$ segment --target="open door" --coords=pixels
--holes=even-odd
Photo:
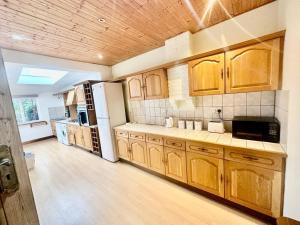
[[[0,50],[0,197],[0,225],[39,225],[39,223],[31,186],[27,169],[23,153],[23,150],[17,125],[10,92],[3,61],[1,49]]]

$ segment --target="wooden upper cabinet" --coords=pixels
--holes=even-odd
[[[128,91],[129,99],[134,100],[142,100],[144,99],[143,82],[143,77],[141,73],[140,75],[138,75],[127,78]]]
[[[236,162],[229,161],[225,161],[225,180],[226,184],[225,189],[225,198],[229,200],[253,209],[255,210],[274,217],[279,217],[281,213],[282,189],[282,173],[277,171],[261,168],[259,167]]]
[[[127,82],[128,88],[129,99],[134,100],[155,99],[159,99],[168,97],[168,90],[167,75],[165,70],[163,69],[158,69],[160,70],[156,70],[142,74],[134,76],[127,78]]]
[[[119,158],[126,159],[126,160],[130,160],[129,149],[129,142],[127,138],[121,137],[116,137],[116,144]]]
[[[281,42],[280,38],[278,38],[273,40],[267,41],[257,44],[234,50],[226,52],[226,93],[246,92],[255,91],[271,90],[275,90],[279,88],[280,72],[281,48]]]
[[[144,90],[145,99],[159,99],[168,97],[168,90],[167,75],[165,70],[163,69],[153,71],[143,74],[143,78]]]
[[[165,168],[166,176],[167,176],[182,182],[187,183],[186,166],[186,152],[184,151],[166,147],[164,147],[164,152]]]
[[[77,104],[86,104],[85,94],[84,90],[84,86],[82,85],[77,86],[75,87],[76,99]]]
[[[201,95],[220,94],[224,93],[224,53],[213,55],[208,57],[202,58],[195,60],[189,62],[189,85],[190,95],[193,96]]]
[[[187,164],[188,184],[189,184],[195,187],[219,196],[224,197],[224,176],[223,159],[216,158],[207,156],[197,153],[187,152]]]
[[[148,164],[149,169],[150,169],[159,173],[164,174],[165,174],[164,155],[163,146],[155,144],[147,143]]]
[[[75,91],[74,90],[70,90],[67,95],[66,104],[65,102],[66,106],[68,106],[72,105],[76,103],[75,100],[76,100],[75,95]]]
[[[146,144],[144,141],[140,141],[132,139],[129,139],[130,147],[129,147],[131,155],[130,154],[130,159],[132,162],[144,167],[148,167],[147,152],[146,148]]]

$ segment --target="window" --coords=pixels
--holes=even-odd
[[[13,104],[18,124],[32,121],[39,120],[39,118],[37,108],[36,99],[34,98],[13,98]]]
[[[21,74],[18,81],[19,84],[24,84],[43,85],[51,85],[55,84],[58,80],[62,79],[68,72],[68,71],[53,70],[36,68],[30,68],[24,67],[21,72]]]

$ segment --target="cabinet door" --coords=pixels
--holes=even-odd
[[[66,106],[69,106],[74,104],[75,102],[75,92],[76,91],[72,90],[70,91],[69,91],[67,95]]]
[[[78,86],[76,86],[75,89],[76,96],[77,102],[77,104],[86,104],[85,94],[84,90],[84,86],[82,85]]]
[[[201,95],[220,94],[224,93],[224,53],[215,55],[199,59],[189,62],[189,87],[190,95],[193,96]]]
[[[275,217],[279,217],[281,214],[281,210],[282,192],[281,188],[282,176],[281,172],[271,170],[249,165],[230,161],[225,161],[225,177],[226,181],[225,190],[225,197],[229,200],[235,202],[263,213]]]
[[[182,182],[187,183],[186,166],[186,152],[184,151],[166,147],[165,146],[164,151],[165,168],[166,176],[167,176]]]
[[[84,147],[87,149],[91,150],[93,149],[92,138],[91,133],[91,129],[88,127],[82,127],[82,131],[83,139]]]
[[[67,127],[68,135],[69,143],[71,144],[75,144],[75,130],[73,125],[68,125]]]
[[[148,164],[149,169],[150,169],[159,173],[164,174],[165,174],[164,156],[163,147],[163,146],[155,144],[147,143]]]
[[[148,159],[147,161],[147,156],[146,143],[142,141],[138,141],[133,139],[129,139],[130,143],[130,160],[134,163],[144,167],[147,167]]]
[[[280,38],[253,45],[239,49],[231,51],[226,52],[226,92],[229,93],[243,92],[254,91],[271,90],[275,90],[279,88],[280,62],[281,53],[280,52]]]
[[[50,121],[52,133],[54,136],[57,136],[56,127],[56,121],[55,120],[52,120]]]
[[[143,74],[143,78],[144,90],[145,99],[157,99],[164,98],[168,97],[168,89],[167,76],[165,70],[161,69],[157,70],[156,70]]]
[[[129,142],[127,138],[121,137],[116,137],[116,144],[119,158],[125,159],[126,160],[130,160],[129,149]]]
[[[203,190],[219,196],[224,197],[224,184],[223,180],[224,176],[223,159],[220,159],[203,155],[198,153],[187,152],[187,166],[188,184]]]
[[[144,99],[143,82],[142,75],[138,75],[131,77],[127,78],[128,91],[129,99],[134,100],[142,100]]]
[[[74,125],[74,132],[75,140],[75,144],[81,147],[84,147],[83,137],[82,130],[80,126],[76,126],[76,128]]]

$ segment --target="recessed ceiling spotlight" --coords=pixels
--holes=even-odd
[[[32,39],[26,36],[27,35],[19,34],[12,34],[11,37],[13,40],[22,41],[29,41]]]
[[[98,53],[97,56],[99,59],[103,59],[103,55],[100,53]]]
[[[98,18],[97,21],[101,23],[105,23],[106,22],[105,18]]]

